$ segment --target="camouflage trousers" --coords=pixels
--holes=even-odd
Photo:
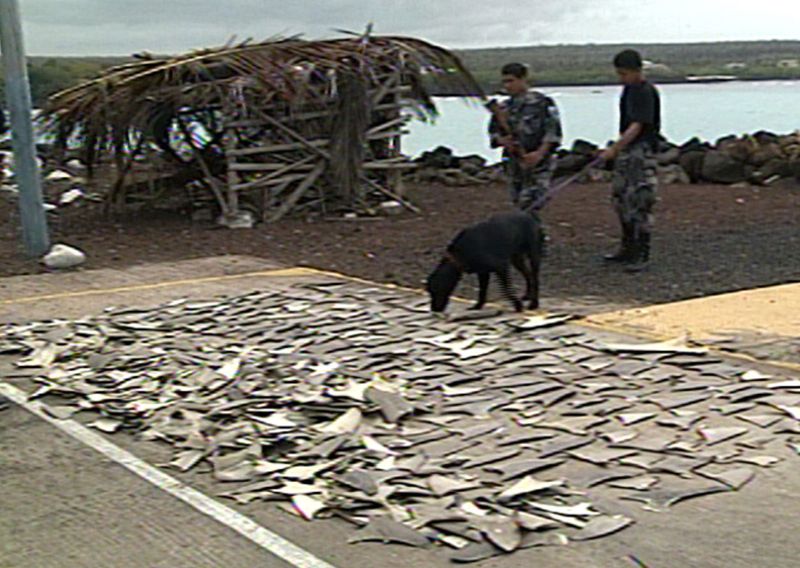
[[[629,225],[637,231],[651,232],[654,219],[652,210],[657,200],[657,189],[656,160],[653,150],[645,144],[634,144],[621,151],[615,161],[612,182],[612,201],[622,226]]]
[[[556,164],[554,157],[550,157],[533,168],[523,168],[517,160],[511,159],[506,162],[506,171],[510,181],[509,192],[512,203],[522,211],[528,211],[533,205],[537,206],[532,210],[537,211],[545,204],[540,201],[550,187]]]

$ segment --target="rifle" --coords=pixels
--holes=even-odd
[[[509,122],[507,113],[495,99],[490,99],[485,105],[495,118],[503,134],[514,139],[514,134]],[[506,147],[510,155],[519,158],[524,154],[523,148],[521,146],[515,139],[511,147]]]

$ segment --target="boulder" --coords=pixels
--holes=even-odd
[[[480,172],[486,167],[486,159],[478,155],[472,155],[456,158],[459,168],[466,173],[472,175],[478,174]]]
[[[791,177],[793,174],[793,169],[792,164],[789,160],[781,158],[777,158],[769,161],[759,168],[761,175],[767,179],[775,176],[784,177]]]
[[[658,164],[663,166],[675,164],[679,162],[681,155],[681,150],[677,147],[673,147],[656,155]]]
[[[555,175],[563,175],[577,172],[591,162],[591,157],[586,155],[574,154],[568,154],[568,155],[561,157],[556,160],[556,168]]]
[[[759,145],[773,144],[777,143],[779,138],[776,134],[766,131],[759,131],[752,135],[752,136],[756,141]]]
[[[794,134],[784,135],[778,138],[777,142],[781,148],[785,151],[790,147],[800,144],[800,138]]]
[[[710,182],[716,183],[729,184],[741,182],[746,180],[746,174],[744,164],[740,161],[736,160],[726,153],[718,150],[713,150],[706,153],[703,161],[701,173],[702,178]]]
[[[750,156],[749,163],[757,167],[761,167],[768,162],[775,159],[779,159],[783,157],[780,146],[776,143],[772,142],[772,143],[759,144],[755,151]]]
[[[800,180],[800,159],[799,159],[791,162],[790,163],[790,167],[793,175],[799,182]]]
[[[682,155],[687,152],[704,151],[710,150],[711,146],[706,142],[702,142],[698,137],[694,137],[683,144],[679,148]]]
[[[596,145],[583,139],[576,139],[573,144],[571,150],[571,154],[576,154],[593,157],[600,148]]]
[[[425,167],[441,169],[457,167],[457,159],[455,158],[451,149],[444,146],[439,146],[433,150],[425,152],[415,161]]]
[[[657,142],[657,153],[663,153],[668,151],[674,148],[680,148],[677,145],[667,140],[663,135],[659,135]]]
[[[696,183],[702,179],[702,173],[704,160],[707,152],[702,150],[694,150],[682,154],[679,160],[679,165],[688,175],[692,183]]]
[[[737,136],[733,135],[729,135],[719,138],[712,146],[717,149],[723,149],[726,145],[737,142],[738,140]]]
[[[726,153],[734,159],[741,162],[749,162],[756,147],[750,140],[744,139],[736,139],[727,141],[719,146],[717,149]]]
[[[659,183],[663,185],[682,184],[687,184],[691,183],[691,179],[684,169],[679,164],[674,164],[666,166],[658,168],[658,175]]]
[[[61,244],[56,244],[50,250],[42,259],[43,264],[49,268],[54,269],[66,269],[79,266],[86,261],[86,257],[83,252],[76,248]]]

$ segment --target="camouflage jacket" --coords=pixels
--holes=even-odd
[[[551,153],[560,145],[562,138],[562,131],[559,112],[555,102],[550,98],[539,92],[530,91],[522,95],[510,98],[502,104],[502,109],[507,112],[508,122],[517,143],[527,152],[534,151],[544,142],[552,142]],[[498,139],[504,135],[496,117],[492,116],[489,126],[489,133],[492,147],[499,147]]]

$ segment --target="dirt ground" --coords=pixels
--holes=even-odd
[[[552,241],[542,274],[542,292],[545,297],[582,299],[590,303],[635,305],[668,301],[800,280],[800,187],[749,188],[703,185],[662,187],[653,246],[653,267],[646,273],[632,276],[614,267],[602,266],[599,255],[615,248],[617,229],[605,185],[575,185],[562,192],[542,214]],[[418,287],[446,245],[461,227],[509,207],[504,186],[497,184],[479,187],[411,186],[408,195],[423,211],[421,215],[403,214],[392,218],[328,221],[286,220],[273,225],[260,225],[251,230],[223,230],[208,222],[191,222],[185,215],[153,211],[109,219],[92,207],[64,212],[53,226],[53,240],[78,246],[89,255],[85,269],[119,268],[131,265],[228,254],[252,255],[291,265],[307,265],[380,281]],[[0,277],[41,272],[45,269],[19,253],[17,206],[0,195]],[[460,292],[469,296],[474,282],[470,279]]]

